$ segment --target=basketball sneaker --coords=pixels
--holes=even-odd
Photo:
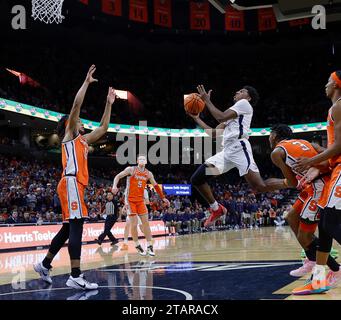
[[[128,250],[128,244],[124,243],[123,243],[121,247],[121,250]]]
[[[86,280],[83,274],[82,273],[79,277],[75,278],[73,278],[70,274],[70,276],[66,283],[67,286],[75,289],[88,290],[94,290],[98,288],[98,284],[94,283],[90,283],[90,282]]]
[[[155,256],[155,252],[154,252],[152,244],[151,246],[150,244],[147,248],[147,254],[151,256]]]
[[[139,245],[135,247],[138,252],[141,256],[146,256],[147,254],[143,249],[141,246],[142,245]]]
[[[290,275],[296,277],[301,277],[311,272],[313,269],[316,263],[315,261],[310,261],[309,259],[305,259],[303,264],[300,268],[290,271]]]
[[[40,262],[38,263],[33,265],[34,270],[40,275],[41,279],[45,281],[50,284],[52,284],[52,278],[50,276],[50,270],[52,269],[48,269],[43,266],[42,262]]]
[[[206,228],[212,225],[218,218],[227,213],[227,209],[223,206],[220,203],[218,209],[214,211],[215,210],[209,209],[209,210],[211,213],[209,217],[207,219],[204,224],[205,229]]]
[[[336,272],[332,271],[329,271],[326,277],[329,284],[331,288],[335,288],[340,281],[341,279],[341,268],[340,270]]]
[[[324,293],[330,289],[330,287],[327,282],[327,280],[323,281],[324,282],[318,281],[317,280],[315,285],[314,286],[312,280],[308,279],[306,282],[302,287],[295,288],[292,292],[293,295],[307,295]]]

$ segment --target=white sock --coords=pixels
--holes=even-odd
[[[139,242],[140,241],[138,241],[133,242],[135,243],[135,247],[136,247],[140,245]]]
[[[124,244],[128,244],[128,238],[125,238],[124,240]]]
[[[151,246],[152,245],[152,241],[147,241],[147,246]]]
[[[218,210],[219,206],[218,202],[216,201],[212,204],[210,204],[210,208],[215,211]]]

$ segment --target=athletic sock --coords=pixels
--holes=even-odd
[[[45,257],[42,262],[43,267],[47,268],[45,269],[50,269],[52,268],[51,263],[51,259],[50,259],[46,257]]]
[[[334,272],[336,272],[340,270],[340,266],[336,260],[332,257],[331,256],[330,254],[328,257],[327,264],[330,269]]]
[[[147,241],[147,246],[152,246],[152,241]]]
[[[78,278],[79,277],[81,273],[80,268],[72,268],[71,272],[71,276],[74,278]]]
[[[124,240],[124,244],[128,244],[128,239],[126,237]]]
[[[214,203],[210,204],[210,208],[214,211],[218,210],[219,206],[218,202],[216,200]]]

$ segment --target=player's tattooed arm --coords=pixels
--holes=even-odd
[[[238,116],[236,112],[232,110],[228,109],[224,112],[215,107],[210,98],[212,90],[211,90],[207,93],[203,85],[199,85],[197,88],[198,92],[199,93],[201,98],[205,103],[212,116],[220,123],[222,123],[235,118]]]
[[[298,184],[295,173],[292,170],[285,162],[284,159],[285,159],[285,155],[284,151],[280,148],[276,148],[272,151],[271,155],[271,159],[274,165],[275,165],[280,169],[282,173],[285,178],[283,181],[284,185],[286,185],[287,189],[289,187],[295,188]]]
[[[115,196],[117,194],[119,190],[118,187],[117,187],[120,180],[125,177],[132,174],[132,167],[127,167],[126,169],[122,171],[118,174],[115,177],[113,183],[112,191]]]
[[[105,109],[100,123],[100,126],[90,133],[85,135],[84,136],[88,143],[89,144],[93,143],[100,139],[107,131],[109,126],[112,108],[112,104],[115,102],[116,96],[115,90],[111,87],[109,87],[108,92]]]
[[[90,84],[94,82],[97,82],[98,80],[93,78],[93,75],[96,70],[96,69],[95,65],[92,65],[89,70],[88,72],[85,80],[75,97],[72,108],[70,112],[68,124],[66,128],[66,134],[69,130],[69,132],[73,132],[79,119],[80,114],[80,110],[84,100],[85,95],[89,85]]]

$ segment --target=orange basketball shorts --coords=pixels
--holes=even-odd
[[[320,218],[319,211],[319,207],[318,209],[317,203],[322,192],[323,184],[313,184],[306,187],[299,195],[296,201],[293,206],[295,210],[300,216],[300,223],[299,228],[304,231],[309,232],[315,232]]]
[[[134,201],[128,200],[128,207],[129,215],[143,215],[148,213],[148,210],[143,199],[143,201]]]
[[[322,208],[328,207],[331,208],[336,207],[336,209],[340,209],[341,207],[341,164],[339,164],[333,169],[329,182],[325,184],[325,186],[323,190],[322,195],[318,203],[318,205]]]
[[[57,191],[61,204],[63,221],[68,221],[69,219],[73,219],[88,218],[88,211],[84,201],[84,196],[85,186],[76,181],[76,177],[66,176],[61,179],[57,187]]]

